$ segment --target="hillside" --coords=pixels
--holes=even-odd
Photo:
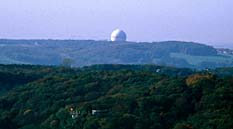
[[[23,129],[120,129],[183,129],[230,129],[233,125],[233,116],[232,112],[233,106],[233,68],[221,68],[211,71],[200,71],[196,72],[186,69],[177,69],[172,67],[132,65],[97,65],[89,67],[72,69],[63,67],[50,67],[23,65],[1,65],[0,69],[4,76],[8,76],[8,78],[1,78],[1,84],[7,84],[14,87],[14,88],[0,96],[0,129],[14,129],[18,128]],[[11,83],[12,79],[16,83]],[[98,111],[98,113],[93,112]]]
[[[202,44],[187,42],[170,41],[166,42],[142,43],[126,42],[120,42],[116,43],[105,41],[94,41],[88,40],[84,41],[80,40],[0,40],[0,64],[23,64],[46,65],[62,65],[83,66],[87,66],[95,64],[152,64],[172,66],[178,67],[197,68],[208,68],[225,67],[229,67],[233,66],[233,55],[226,54],[222,53],[222,51],[214,49],[213,47],[204,45]]]
[[[63,71],[67,72],[76,73],[76,74],[83,71],[89,72],[87,71],[114,71],[127,70],[154,72],[153,73],[168,75],[171,76],[186,76],[191,74],[195,71],[188,69],[180,69],[172,67],[168,67],[151,65],[98,65],[88,66],[81,68],[76,68],[72,69],[65,67],[61,67],[43,66],[23,65],[0,65],[0,94],[8,91],[12,89],[17,86],[23,85],[47,76],[50,76],[62,74]],[[222,74],[225,75],[225,73]]]

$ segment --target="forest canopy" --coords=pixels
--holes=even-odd
[[[97,65],[89,67],[79,68],[56,67],[46,66],[18,65],[0,65],[0,129],[120,129],[217,129],[229,129],[233,127],[233,68],[223,68],[214,70],[202,71],[196,71],[188,69],[179,69],[175,68],[149,65]]]

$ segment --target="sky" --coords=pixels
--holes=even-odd
[[[112,31],[118,28],[123,30],[127,33],[129,41],[151,42],[156,41],[165,41],[172,40],[197,42],[220,46],[223,45],[233,45],[233,0],[0,0],[0,38],[15,39],[81,39],[104,40],[109,40]]]

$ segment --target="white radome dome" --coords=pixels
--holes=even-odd
[[[126,34],[123,30],[117,29],[113,31],[111,35],[111,41],[115,42],[120,41],[121,41],[125,42],[127,38],[127,35]]]

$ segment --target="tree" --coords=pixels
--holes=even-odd
[[[62,66],[67,67],[71,67],[74,62],[71,58],[64,58],[62,61]]]

